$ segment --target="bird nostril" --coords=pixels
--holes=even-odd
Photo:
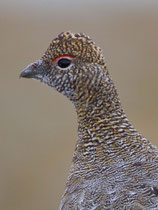
[[[34,63],[30,66],[32,70],[37,68],[38,67],[38,63],[36,62]]]

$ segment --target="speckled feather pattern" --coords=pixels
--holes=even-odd
[[[43,75],[42,80],[39,75],[40,80],[67,96],[71,100],[75,107],[78,119],[78,138],[75,151],[73,156],[72,165],[60,206],[59,210],[87,210],[91,209],[100,210],[104,209],[109,210],[115,209],[116,210],[142,210],[158,209],[158,150],[132,126],[127,118],[121,105],[117,91],[107,68],[106,68],[104,56],[101,50],[90,38],[83,34],[74,34],[70,32],[65,32],[60,34],[52,41],[46,52],[41,59],[44,64],[42,68]],[[72,63],[70,67],[64,70],[59,69],[57,64],[54,60],[56,57],[66,55],[73,56]]]

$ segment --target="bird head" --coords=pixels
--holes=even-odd
[[[24,69],[21,73],[20,77],[37,79],[46,84],[54,88],[68,97],[72,101],[75,103],[79,101],[79,100],[83,102],[89,98],[89,95],[94,95],[100,87],[102,80],[102,75],[106,75],[106,68],[103,55],[101,49],[87,36],[83,34],[74,34],[70,32],[65,32],[58,35],[51,43],[42,58],[31,64]]]

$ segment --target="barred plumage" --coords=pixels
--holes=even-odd
[[[41,59],[30,65],[21,73],[22,77],[37,79],[47,84],[68,97],[74,103],[78,118],[78,138],[70,172],[63,197],[60,205],[60,209],[79,209],[83,210],[92,209],[129,209],[133,210],[144,209],[158,209],[158,149],[138,133],[131,124],[127,118],[121,105],[117,91],[106,67],[102,51],[90,38],[83,34],[74,34],[70,32],[64,32],[54,39],[46,52]]]

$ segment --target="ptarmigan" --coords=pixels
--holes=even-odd
[[[117,209],[123,210],[154,209],[158,209],[158,149],[136,131],[127,118],[122,108],[117,91],[107,69],[101,49],[87,36],[81,33],[75,34],[69,32],[65,32],[58,35],[51,43],[49,47],[41,59],[30,65],[21,72],[21,77],[36,79],[54,88],[68,97],[74,105],[77,113],[78,121],[78,138],[66,187],[60,206],[61,210],[87,210],[91,209],[100,210],[104,209],[108,210]]]

